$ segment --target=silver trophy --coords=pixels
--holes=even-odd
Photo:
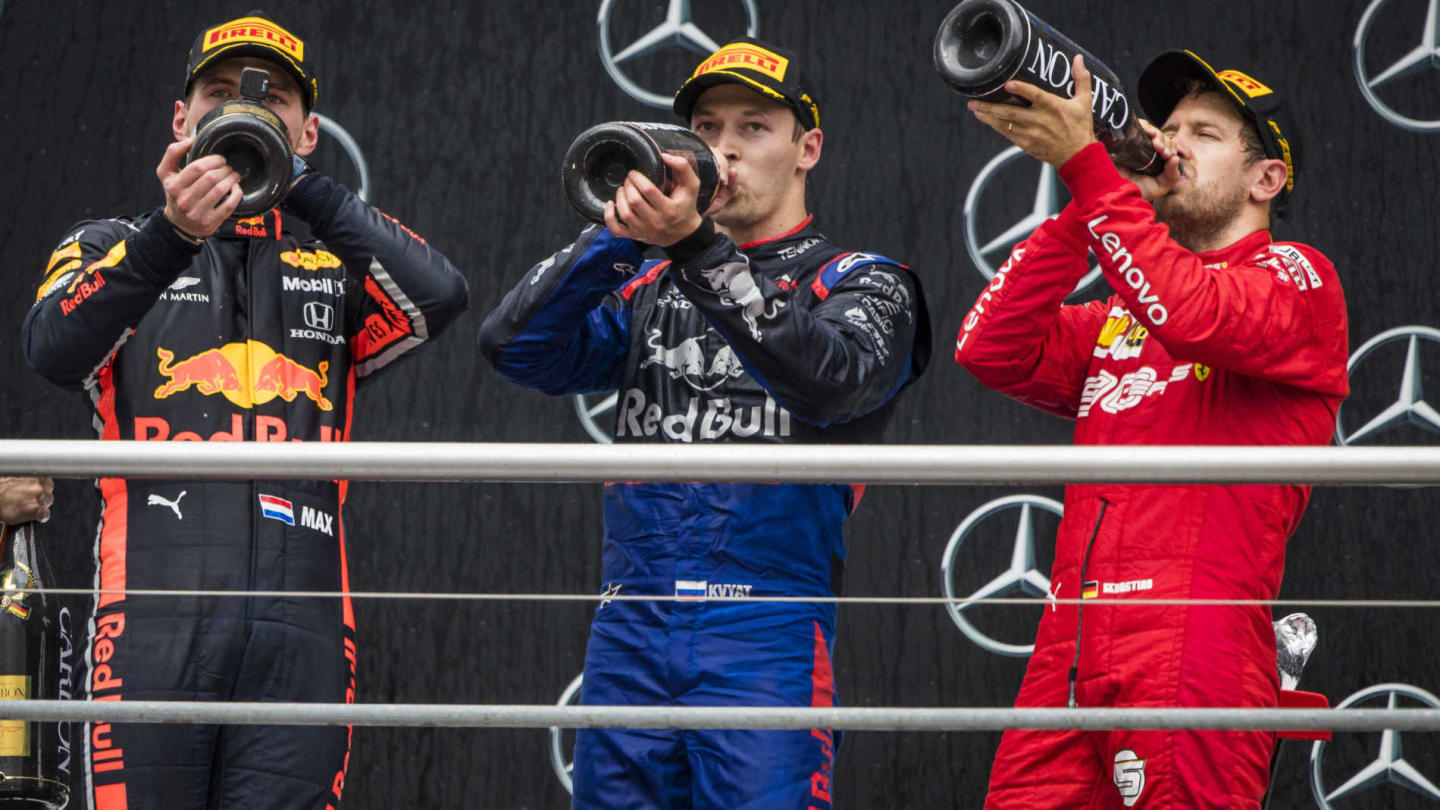
[[[1315,622],[1305,613],[1294,613],[1274,622],[1277,651],[1277,663],[1282,689],[1293,690],[1297,688],[1303,670],[1318,641],[1318,631]]]

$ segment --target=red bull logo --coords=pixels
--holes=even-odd
[[[322,362],[313,370],[258,341],[248,340],[206,350],[176,363],[173,352],[157,347],[158,371],[167,380],[155,390],[154,397],[161,400],[192,387],[206,397],[219,393],[236,406],[249,409],[278,397],[290,403],[302,394],[324,411],[333,410],[333,405],[324,394],[327,378],[328,362]]]
[[[268,236],[266,215],[263,214],[235,220],[235,234],[239,236],[260,237],[262,238]]]

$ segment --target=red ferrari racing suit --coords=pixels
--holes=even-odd
[[[1076,445],[1327,445],[1347,384],[1347,320],[1341,287],[1332,263],[1311,246],[1273,242],[1266,231],[1257,231],[1220,250],[1195,255],[1172,240],[1134,184],[1121,178],[1098,143],[1077,154],[1059,171],[1074,201],[1016,248],[963,320],[955,359],[987,386],[1076,423]],[[1285,543],[1301,519],[1310,488],[1284,485],[1076,485],[1067,487],[1051,580],[1055,597],[1274,600],[1281,584]],[[1271,615],[1267,607],[1082,604],[1045,610],[1017,706],[1275,707],[1279,690]],[[1256,807],[1266,787],[1273,734],[1261,732],[1126,731],[1074,732],[1009,731],[1002,739],[992,773],[986,808],[1167,808]],[[1088,248],[1117,294],[1102,302],[1061,306],[1088,267]]]

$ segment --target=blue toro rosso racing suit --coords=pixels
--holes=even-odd
[[[929,326],[919,281],[908,269],[878,255],[842,251],[807,220],[787,234],[738,247],[709,224],[667,250],[668,261],[645,261],[637,244],[592,225],[572,244],[531,268],[481,327],[482,352],[505,379],[554,395],[619,389],[614,436],[618,442],[866,442],[879,440],[898,393],[922,374],[931,353]],[[602,602],[595,615],[586,656],[582,704],[834,706],[835,692],[830,661],[835,631],[834,604],[743,602],[765,596],[830,596],[839,592],[845,557],[842,525],[861,497],[861,486],[719,483],[609,483],[605,488],[604,584],[607,594],[676,596],[676,600]],[[835,739],[829,731],[702,731],[581,730],[575,751],[575,807],[829,808]]]

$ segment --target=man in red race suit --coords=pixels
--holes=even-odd
[[[1090,76],[1077,58],[1075,98],[1064,99],[1014,81],[1005,88],[1032,101],[1030,108],[970,102],[976,117],[1038,159],[1057,167],[1074,200],[1014,249],[968,314],[957,337],[956,360],[990,388],[1075,422],[1076,445],[1325,445],[1333,433],[1337,408],[1347,393],[1347,312],[1332,262],[1309,245],[1272,241],[1268,228],[1296,186],[1299,143],[1274,89],[1237,70],[1216,71],[1189,51],[1171,51],[1153,61],[1139,80],[1139,101],[1160,130],[1149,129],[1166,167],[1158,178],[1118,170],[1092,133]],[[1281,584],[1285,544],[1301,519],[1310,488],[1285,485],[1078,485],[1068,487],[1051,580],[1055,597],[1083,600],[1044,613],[1017,705],[1024,707],[1275,707],[1279,693],[1274,636],[1268,607],[1084,604],[1086,598],[1274,600]],[[1257,808],[1267,786],[1272,732],[1179,731],[1011,731],[1004,734],[992,771],[986,808]],[[1106,300],[1068,306],[1062,303],[1089,267],[1092,252],[1115,293]]]

